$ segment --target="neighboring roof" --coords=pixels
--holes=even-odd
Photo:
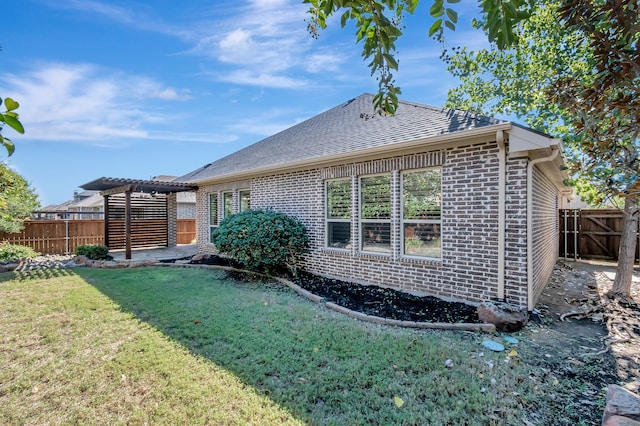
[[[197,186],[182,182],[146,180],[118,178],[101,177],[79,187],[88,190],[93,190],[104,191],[128,185],[131,185],[131,190],[135,192],[144,192],[149,193],[153,192],[160,193],[172,193],[186,191],[193,191],[197,189]]]
[[[75,208],[96,207],[102,207],[104,204],[104,197],[96,190],[95,193],[89,197],[83,198],[79,201],[75,202],[68,206],[69,209]]]
[[[364,94],[307,120],[176,179],[183,182],[198,182],[246,171],[321,159],[348,153],[383,147],[430,137],[458,132],[501,124],[508,124],[509,122],[460,111],[400,101],[395,116],[380,116],[373,109],[373,94]]]

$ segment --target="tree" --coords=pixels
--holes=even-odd
[[[5,112],[0,113],[0,144],[6,148],[9,157],[11,156],[15,150],[15,146],[11,140],[2,134],[2,130],[4,130],[4,125],[6,124],[17,132],[23,135],[24,131],[23,126],[19,120],[19,114],[14,111],[19,107],[19,103],[8,97],[4,99]],[[0,98],[0,106],[2,103],[2,98]]]
[[[0,161],[0,231],[11,233],[22,231],[24,220],[31,215],[31,213],[40,207],[40,205],[36,194],[25,179]]]
[[[302,0],[310,5],[308,29],[314,38],[319,37],[319,30],[326,28],[327,19],[334,14],[341,13],[341,24],[344,28],[348,22],[353,21],[356,27],[356,42],[363,42],[362,58],[368,60],[372,75],[377,74],[379,89],[374,98],[374,106],[379,113],[393,114],[396,110],[401,89],[395,85],[393,72],[398,70],[398,63],[395,57],[396,49],[395,42],[403,34],[402,19],[405,13],[414,14],[420,0]],[[490,40],[495,42],[502,48],[510,46],[517,38],[512,29],[518,22],[529,17],[531,6],[526,0],[478,0],[481,11],[486,18],[484,27]],[[444,27],[454,30],[458,20],[458,14],[450,5],[461,2],[459,0],[433,0],[429,13],[435,19],[429,30],[429,36],[441,36]]]

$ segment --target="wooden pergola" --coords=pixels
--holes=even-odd
[[[176,242],[176,236],[171,234],[170,229],[175,235],[177,217],[176,212],[175,193],[197,190],[197,186],[187,183],[167,181],[145,180],[102,177],[80,186],[86,190],[98,190],[104,197],[104,220],[105,244],[109,249],[118,248],[125,248],[125,259],[131,259],[131,248],[159,246],[174,246]]]

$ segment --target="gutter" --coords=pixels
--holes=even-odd
[[[534,166],[540,163],[554,161],[560,153],[560,148],[559,143],[551,146],[552,152],[549,156],[535,159],[529,162],[527,168],[527,300],[527,307],[528,311],[532,311],[534,307],[533,304],[533,243],[532,239],[533,233],[533,222],[532,224],[533,214],[532,207],[533,201],[533,196],[532,192],[533,186],[533,170]],[[557,138],[555,141],[559,141]]]
[[[503,129],[496,131],[496,139],[499,151],[498,154],[499,165],[498,178],[498,256],[497,299],[504,301],[505,297],[505,245],[506,247],[505,235],[506,223],[505,225],[506,209],[506,149]]]

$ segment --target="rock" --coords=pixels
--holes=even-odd
[[[489,302],[482,302],[477,309],[477,313],[480,320],[486,323],[494,324],[498,330],[505,331],[516,331],[521,329],[528,323],[528,314],[525,310],[513,305],[503,302]]]
[[[16,263],[3,263],[5,264],[0,264],[0,273],[14,271],[18,266],[18,264]]]
[[[605,421],[603,421],[602,426],[640,426],[640,422],[626,417],[614,415],[610,417]]]
[[[619,416],[626,417],[637,422],[640,422],[640,396],[620,386],[611,383],[607,388],[607,401],[603,415],[603,425],[607,424],[608,419],[614,416]],[[621,424],[619,423],[611,423],[614,424]]]
[[[482,344],[483,344],[483,346],[495,352],[499,352],[504,351],[505,347],[501,344],[492,340],[484,340]]]
[[[191,261],[197,262],[205,260],[209,258],[209,254],[203,253],[198,253],[191,258]]]

